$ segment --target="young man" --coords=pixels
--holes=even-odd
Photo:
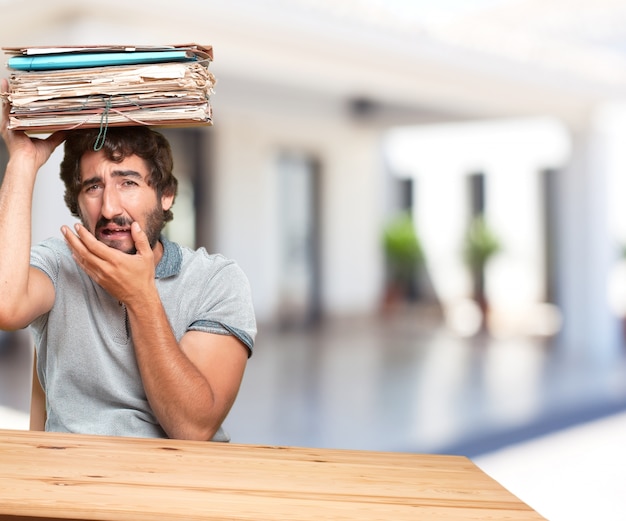
[[[0,131],[9,151],[9,161],[0,192],[0,275],[0,329],[13,330],[31,325],[35,342],[36,360],[31,411],[31,429],[94,434],[227,441],[228,437],[221,426],[236,397],[257,332],[248,281],[237,264],[221,256],[184,248],[160,236],[163,226],[171,218],[177,183],[173,175],[170,146],[162,135],[145,127],[109,128],[102,149],[97,150],[98,129],[54,133],[46,139],[29,138],[24,132],[8,130],[9,104],[3,103]],[[62,226],[62,238],[51,238],[30,249],[32,195],[38,170],[65,139],[65,155],[61,167],[67,208],[82,221],[72,229]],[[0,92],[8,92],[6,80],[2,80]]]

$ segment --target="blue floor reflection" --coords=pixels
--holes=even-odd
[[[539,339],[494,340],[487,335],[466,339],[455,336],[426,310],[410,309],[397,315],[330,322],[309,330],[281,331],[260,328],[256,351],[249,364],[239,397],[227,421],[234,442],[457,454],[473,456],[495,450],[504,446],[626,409],[626,359],[622,357],[611,364],[595,364],[583,359],[573,360],[556,347]]]
[[[248,366],[240,394],[225,424],[234,442],[277,445],[460,454],[472,457],[586,421],[626,410],[626,356],[607,364],[598,364],[582,359],[575,360],[543,340],[528,338],[497,340],[487,335],[467,339],[453,335],[430,309],[410,308],[394,314],[331,321],[306,329],[281,330],[260,325],[255,352]],[[0,353],[0,406],[27,412],[31,379],[29,339],[22,331],[11,339],[20,346],[6,345]]]

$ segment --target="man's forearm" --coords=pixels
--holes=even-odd
[[[179,347],[157,293],[156,299],[146,299],[144,305],[131,306],[127,308],[135,351],[146,395],[159,422],[168,435],[173,438],[209,440],[220,426],[221,419],[212,418],[211,413],[214,397],[210,384]]]
[[[9,163],[0,190],[0,283],[2,290],[2,299],[0,299],[0,316],[4,325],[5,321],[15,314],[12,308],[17,305],[27,292],[31,241],[31,223],[32,197],[36,175],[36,169],[26,161],[11,159]]]
[[[2,297],[0,301],[0,327],[7,329],[24,327],[28,321],[45,310],[52,303],[55,290],[44,281],[38,290],[31,292],[32,287],[29,283],[30,266],[31,226],[32,199],[36,176],[39,169],[49,158],[53,151],[64,139],[63,132],[55,132],[44,139],[30,138],[25,132],[9,130],[10,103],[3,98],[0,122],[0,133],[9,153],[9,160],[0,191],[0,289]],[[0,92],[9,93],[9,83],[4,77],[0,82]]]

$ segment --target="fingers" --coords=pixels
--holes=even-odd
[[[98,251],[98,248],[107,248],[105,244],[100,243],[85,227],[78,223],[74,225],[75,233],[74,233],[66,226],[62,226],[61,230],[68,245],[72,251],[72,253],[79,257],[84,258],[89,252],[101,257],[103,250]]]
[[[76,263],[93,279],[97,282],[101,284],[100,277],[101,269],[106,264],[110,262],[115,251],[110,248],[96,239],[87,228],[77,223],[74,225],[75,233],[73,233],[68,226],[62,226],[61,231]]]
[[[61,231],[74,259],[80,267],[84,270],[85,268],[83,261],[84,253],[86,249],[85,248],[79,237],[70,230],[69,227],[65,225],[61,227]]]
[[[63,226],[61,230],[72,256],[79,268],[96,283],[119,301],[126,303],[135,296],[144,294],[146,287],[154,282],[154,257],[147,238],[138,223],[131,224],[131,232],[138,254],[132,255],[111,247],[100,241],[86,228],[79,224],[75,225],[76,234],[67,226]]]
[[[0,81],[0,95],[3,104],[8,104],[9,89],[9,85],[7,79],[5,78],[1,78]]]
[[[78,254],[80,251],[85,249],[83,241],[79,236],[80,231],[78,225],[75,226],[76,233],[73,233],[68,226],[65,225],[61,227],[61,231],[63,235],[65,240],[73,254]]]
[[[131,225],[131,232],[133,239],[135,243],[135,247],[139,255],[145,255],[151,253],[151,247],[148,239],[146,235],[141,228],[138,222],[134,221]]]
[[[11,107],[8,97],[10,92],[8,80],[5,77],[0,80],[0,97],[2,100],[2,109],[0,123],[0,132],[7,145],[12,144],[9,148],[22,146],[26,143],[28,143],[26,134],[22,131],[9,131],[9,126]],[[40,158],[42,164],[46,161],[52,153],[66,138],[66,133],[62,131],[51,133],[46,139],[34,138],[29,139],[35,145],[34,152]]]
[[[57,131],[47,137],[45,141],[50,145],[52,151],[58,147],[67,137],[67,133],[63,131]]]
[[[74,226],[76,233],[72,233],[66,225],[60,229],[73,252],[83,255],[90,253],[102,259],[108,258],[112,255],[116,255],[116,251],[97,239],[86,227],[81,224],[77,223]],[[137,222],[131,223],[131,234],[138,254],[144,256],[152,256],[153,253],[147,237]]]
[[[2,111],[0,123],[0,129],[4,135],[4,133],[8,126],[10,109],[10,104],[8,100],[9,89],[8,86],[8,82],[4,77],[0,81],[0,96],[2,103]]]

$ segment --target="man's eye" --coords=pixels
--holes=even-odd
[[[86,186],[85,191],[88,193],[93,192],[99,189],[100,185],[92,185],[87,187]]]

